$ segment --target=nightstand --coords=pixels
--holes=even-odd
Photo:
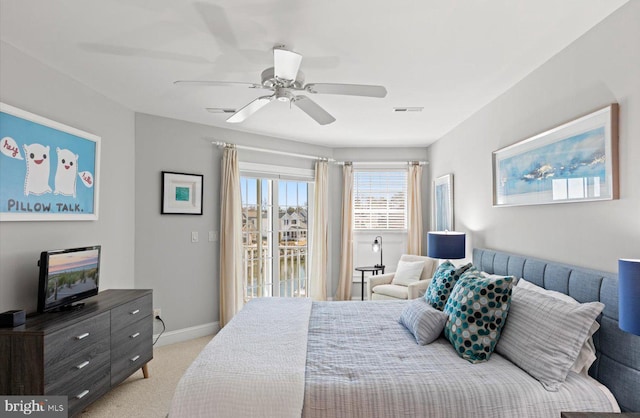
[[[561,412],[561,418],[640,418],[640,413],[622,413],[600,412]]]
[[[377,275],[380,271],[383,275],[385,270],[385,265],[375,265],[377,266],[356,267],[355,270],[361,272],[361,300],[364,300],[364,287],[365,278],[364,276],[365,272],[370,272],[374,275]]]

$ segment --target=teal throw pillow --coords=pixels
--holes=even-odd
[[[469,263],[457,268],[449,261],[446,261],[437,268],[432,280],[425,293],[425,300],[433,307],[441,311],[444,309],[450,294],[453,289],[455,284],[464,272],[465,272],[472,268],[477,271],[473,265]]]
[[[504,276],[483,277],[478,271],[470,271],[461,276],[450,295],[443,312],[449,315],[445,328],[445,335],[461,357],[472,363],[488,361],[499,339],[501,331],[507,317],[511,299],[511,294],[514,277],[510,276]]]

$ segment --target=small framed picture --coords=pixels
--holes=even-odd
[[[161,209],[161,214],[179,214],[202,215],[203,211],[202,190],[203,192],[203,175],[162,171],[162,186]]]

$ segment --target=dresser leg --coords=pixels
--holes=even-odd
[[[148,364],[146,364],[142,366],[143,377],[145,378],[145,379],[149,377],[148,366]]]

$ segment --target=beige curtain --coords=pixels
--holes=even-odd
[[[244,302],[242,263],[242,212],[239,168],[236,149],[232,147],[225,147],[222,162],[221,191],[220,248],[220,327],[225,326],[242,307]]]
[[[408,191],[407,198],[407,215],[408,243],[407,254],[422,255],[422,236],[423,232],[422,215],[422,203],[421,205],[422,196],[421,192],[422,188],[422,166],[417,163],[410,163],[408,173],[408,180],[407,187]]]
[[[350,300],[352,293],[353,253],[353,168],[351,163],[345,163],[343,170],[343,185],[342,208],[341,254],[339,281],[335,299],[339,300]]]
[[[310,289],[310,296],[313,300],[326,301],[326,285],[328,254],[328,163],[325,161],[317,161],[315,165],[315,188],[313,210],[311,252]]]

